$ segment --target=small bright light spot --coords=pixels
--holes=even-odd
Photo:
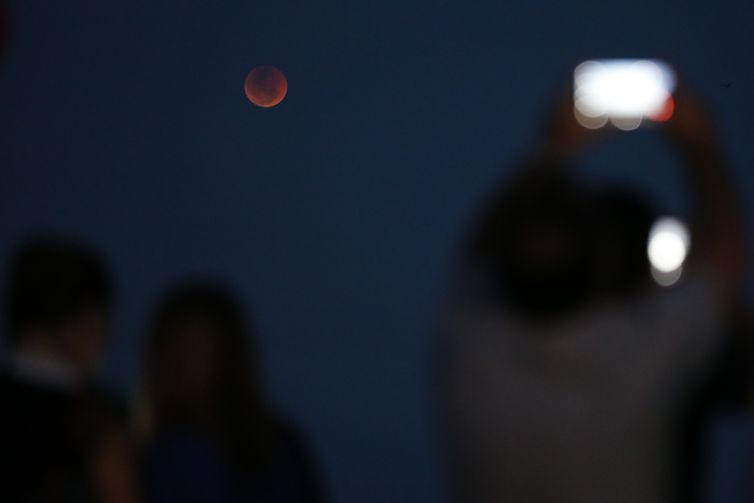
[[[671,217],[664,217],[657,220],[651,227],[647,249],[648,256],[653,269],[661,273],[673,273],[680,269],[687,256],[690,246],[690,238],[686,225],[678,219]]]
[[[574,72],[574,100],[577,119],[586,127],[590,127],[592,122],[587,120],[585,125],[579,116],[593,118],[607,116],[615,126],[625,130],[636,129],[640,124],[643,117],[665,117],[668,113],[667,109],[675,84],[675,77],[670,67],[661,62],[649,60],[604,60],[602,61],[587,61],[577,66]]]

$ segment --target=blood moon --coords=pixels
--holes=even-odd
[[[269,65],[264,65],[253,68],[245,78],[244,87],[245,93],[248,99],[255,105],[265,108],[270,108],[280,103],[286,96],[288,85],[285,75],[276,67]]]

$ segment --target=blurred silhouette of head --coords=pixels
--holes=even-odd
[[[645,285],[650,278],[650,265],[647,254],[647,242],[651,226],[656,217],[648,202],[634,192],[618,188],[601,189],[591,197],[590,226],[592,230],[594,251],[592,279],[596,295],[623,295],[630,294]]]
[[[634,293],[650,279],[646,247],[650,228],[656,217],[651,207],[638,193],[626,189],[609,187],[590,193],[580,188],[573,176],[573,167],[552,161],[539,161],[522,168],[525,177],[504,193],[481,226],[482,231],[473,242],[472,256],[491,266],[501,297],[507,305],[529,317],[542,320],[555,318],[572,312],[588,302],[600,298]]]
[[[106,267],[94,253],[84,247],[69,241],[54,239],[39,239],[29,242],[19,248],[12,259],[7,297],[8,332],[11,345],[20,350],[33,351],[62,359],[83,375],[91,373],[98,365],[105,339],[111,295],[111,283]]]
[[[484,226],[494,231],[479,243],[478,254],[492,263],[497,275],[501,294],[507,304],[526,315],[538,318],[549,318],[559,316],[574,309],[584,301],[587,292],[590,258],[589,235],[585,215],[584,199],[581,193],[565,174],[567,167],[546,165],[526,168],[534,176],[523,186],[517,187],[507,195],[502,206],[492,213],[493,222]]]
[[[178,285],[169,292],[158,306],[150,327],[147,356],[146,390],[156,430],[178,427],[196,428],[210,435],[229,451],[235,461],[244,466],[253,465],[259,461],[269,440],[265,438],[270,427],[270,419],[260,388],[255,359],[251,351],[251,334],[236,298],[221,285],[207,281],[193,281]]]

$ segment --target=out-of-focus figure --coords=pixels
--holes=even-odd
[[[5,0],[0,0],[0,59],[1,61],[4,54],[9,37],[9,19],[7,1]]]
[[[582,148],[606,133],[587,130],[576,123],[570,99],[558,109],[540,150],[524,163],[520,176],[497,192],[472,233],[463,262],[443,344],[443,394],[457,502],[469,503],[504,502],[552,503],[627,502],[660,503],[691,500],[699,495],[688,475],[696,470],[686,458],[687,410],[710,377],[724,343],[724,326],[737,289],[743,261],[742,226],[725,163],[708,118],[696,101],[682,88],[676,95],[676,114],[664,127],[683,158],[692,185],[696,211],[691,220],[692,246],[680,280],[671,287],[660,287],[651,280],[646,241],[656,212],[638,195],[619,188],[592,193],[579,186],[569,168]]]
[[[315,470],[306,448],[296,432],[276,415],[263,391],[250,332],[235,298],[223,287],[207,282],[192,282],[176,287],[164,299],[155,313],[149,334],[146,362],[145,391],[146,397],[145,412],[148,440],[144,455],[144,476],[147,500],[156,503],[263,501],[286,503],[312,503],[321,501]]]
[[[133,502],[137,493],[127,433],[126,416],[111,397],[93,385],[92,376],[98,365],[106,338],[111,294],[110,278],[103,264],[89,251],[66,241],[44,239],[31,242],[20,248],[13,259],[7,296],[8,329],[10,357],[0,376],[0,461],[0,500],[15,502]]]

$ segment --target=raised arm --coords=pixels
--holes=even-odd
[[[729,171],[729,167],[715,131],[712,120],[700,103],[688,90],[682,88],[675,95],[676,106],[674,116],[667,124],[667,130],[682,157],[690,178],[695,210],[691,220],[692,240],[692,250],[689,260],[691,266],[701,265],[713,271],[720,283],[727,298],[735,294],[741,281],[744,266],[745,252],[744,228],[736,190]]]

